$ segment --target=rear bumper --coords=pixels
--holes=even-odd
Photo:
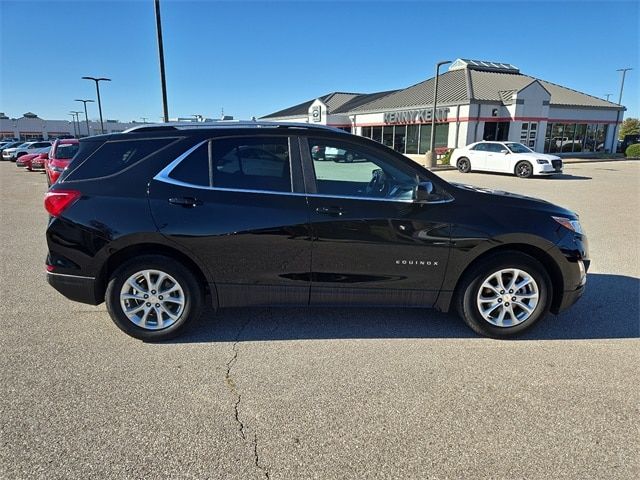
[[[47,281],[52,287],[67,298],[74,301],[93,305],[97,305],[103,301],[97,298],[96,291],[96,278],[90,277],[62,274],[51,272],[47,272]]]

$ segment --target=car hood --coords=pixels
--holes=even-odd
[[[527,196],[515,193],[463,184],[455,183],[451,183],[457,188],[465,192],[466,195],[471,195],[470,201],[480,203],[494,203],[496,206],[532,209],[570,218],[579,218],[575,212],[542,199]]]
[[[17,147],[13,147],[11,148],[7,148],[3,150],[3,154],[4,152],[11,153],[12,153],[17,150]]]
[[[539,159],[543,159],[551,161],[554,160],[560,160],[561,158],[557,156],[553,155],[546,154],[534,152],[530,152],[532,153],[523,153],[513,154],[519,156],[517,157],[521,157],[533,160]]]

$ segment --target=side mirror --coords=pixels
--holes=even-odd
[[[503,149],[499,151],[501,152],[499,153],[505,154],[509,154],[509,150]]]
[[[425,202],[429,200],[434,190],[433,183],[429,181],[425,181],[419,183],[416,187],[415,191],[414,200],[417,202]]]

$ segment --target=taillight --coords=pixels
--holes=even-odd
[[[71,190],[56,190],[54,191],[50,191],[45,194],[44,204],[45,208],[49,214],[55,217],[60,216],[63,212],[80,198],[81,194],[79,191]]]

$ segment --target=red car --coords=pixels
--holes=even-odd
[[[69,164],[79,148],[79,141],[76,139],[57,139],[53,144],[49,153],[48,158],[45,162],[45,168],[47,176],[47,181],[49,186],[56,182],[61,173]]]
[[[25,154],[21,156],[16,159],[16,166],[19,167],[24,167],[28,170],[31,170],[32,160],[42,154],[38,153],[32,153],[30,154]]]
[[[31,160],[31,168],[30,170],[34,171],[38,171],[45,170],[45,165],[48,159],[48,153],[41,153]]]

